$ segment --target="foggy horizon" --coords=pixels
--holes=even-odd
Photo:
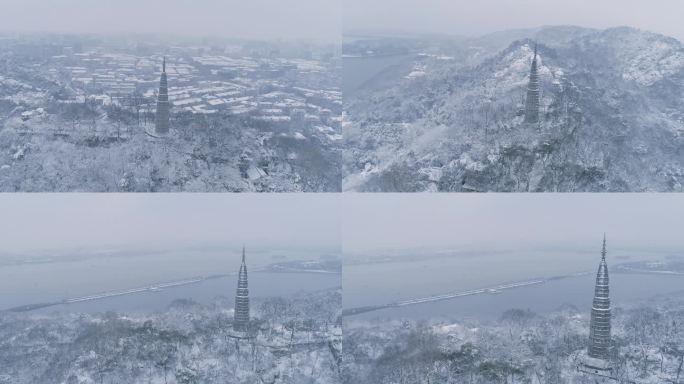
[[[395,251],[418,249],[430,250],[451,248],[455,251],[506,251],[512,253],[537,249],[542,251],[554,248],[571,250],[582,249],[599,253],[604,232],[606,233],[608,249],[635,252],[649,249],[655,252],[667,252],[684,246],[679,230],[684,224],[684,212],[679,196],[647,194],[632,195],[560,194],[487,194],[466,195],[432,194],[369,196],[345,195],[345,206],[342,217],[344,253]]]
[[[625,26],[662,34],[684,41],[684,29],[678,17],[684,10],[684,3],[673,0],[658,0],[647,3],[636,0],[611,0],[600,2],[585,0],[566,2],[559,0],[546,1],[542,0],[523,0],[511,1],[486,0],[476,3],[462,1],[434,0],[421,1],[417,0],[376,0],[370,3],[359,0],[346,1],[343,10],[343,33],[348,33],[368,31],[416,34],[439,34],[469,37],[478,37],[497,32],[520,29],[533,29],[549,26],[577,26],[586,28],[603,29]],[[384,9],[392,9],[392,12],[383,12]]]
[[[58,37],[102,39],[107,43],[107,39],[118,40],[114,42],[118,42],[145,39],[154,39],[145,43],[155,44],[172,43],[180,46],[194,44],[233,43],[240,44],[259,43],[279,45],[296,44],[307,44],[315,46],[323,46],[338,45],[337,40],[327,40],[308,38],[267,38],[232,36],[210,35],[185,35],[160,32],[138,32],[116,31],[106,32],[34,30],[29,31],[15,30],[7,30],[0,26],[0,37],[35,38],[49,38],[54,36]],[[142,41],[136,41],[137,44]]]
[[[66,250],[114,247],[129,250],[133,249],[195,248],[202,244],[209,246],[237,244],[260,249],[259,244],[287,244],[293,247],[339,247],[339,216],[334,196],[301,196],[297,194],[265,195],[175,194],[32,194],[0,197],[0,209],[13,220],[0,222],[0,233],[4,254],[29,253],[51,250]]]
[[[0,15],[0,31],[13,33],[50,33],[111,35],[126,34],[157,34],[161,36],[206,38],[210,37],[246,40],[307,40],[323,42],[334,42],[340,39],[341,32],[339,0],[257,0],[246,3],[234,1],[206,0],[193,1],[177,0],[123,0],[116,2],[81,0],[64,0],[57,6],[53,3],[40,0],[23,0],[19,2],[8,0],[0,0],[3,11]],[[156,17],[163,13],[163,18]]]
[[[602,28],[591,27],[569,24],[554,24],[552,25],[542,25],[522,27],[488,31],[483,33],[470,35],[447,32],[438,32],[426,30],[378,29],[368,28],[370,29],[362,28],[358,29],[344,30],[343,37],[348,36],[363,36],[368,35],[372,37],[376,36],[381,37],[393,37],[397,36],[402,37],[428,37],[432,36],[436,37],[460,39],[475,39],[506,32],[515,31],[537,31],[546,28],[551,28],[574,27],[600,31],[617,28],[633,28],[643,32],[649,32],[663,35],[684,42],[684,34],[681,36],[676,36],[647,29],[634,27],[627,25],[618,25]]]

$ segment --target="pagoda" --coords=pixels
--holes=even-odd
[[[163,62],[157,104],[155,123],[155,134],[166,134],[169,130],[169,123],[170,107],[168,97],[168,87],[166,69],[165,58],[164,56]]]
[[[527,97],[526,95],[524,122],[530,124],[535,124],[539,123],[540,99],[540,83],[538,71],[537,54],[537,45],[535,44],[534,54],[531,66],[529,80],[527,88]]]
[[[609,280],[608,269],[606,259],[606,239],[604,235],[601,257],[596,278],[595,290],[591,312],[589,343],[587,354],[577,368],[583,372],[614,379],[614,368],[610,358],[611,336],[611,306],[609,294]]]
[[[248,325],[250,318],[249,295],[247,270],[245,258],[245,249],[243,245],[242,256],[242,262],[240,267],[235,301],[234,324],[234,330],[244,330]]]

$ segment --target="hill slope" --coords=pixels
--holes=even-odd
[[[624,27],[599,31],[568,27],[548,27],[528,32],[539,44],[542,91],[542,121],[537,127],[523,124],[521,112],[535,42],[528,38],[513,40],[500,51],[502,33],[463,42],[466,56],[452,58],[431,54],[416,55],[413,68],[383,86],[361,92],[346,104],[344,176],[343,190],[367,191],[680,191],[684,170],[684,45],[676,39]],[[510,34],[516,38],[524,35],[523,31],[514,31]]]

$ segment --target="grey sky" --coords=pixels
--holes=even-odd
[[[165,34],[201,36],[222,36],[255,39],[309,39],[338,41],[341,31],[340,0],[110,0],[0,0],[0,30],[13,31],[77,32],[100,33],[134,32],[139,33],[159,32]]]
[[[586,27],[601,28],[625,25],[666,34],[684,40],[684,24],[681,19],[684,12],[684,1],[676,0],[466,0],[344,0],[343,30],[369,29],[396,30],[444,33],[466,35],[479,35],[491,32],[515,28],[527,28],[548,25],[577,25]]]
[[[0,242],[3,251],[19,251],[39,249],[66,249],[78,247],[196,245],[221,243],[226,244],[263,242],[287,246],[316,246],[339,247],[339,201],[335,195],[285,194],[77,194],[0,194],[0,212],[4,213],[0,225]]]
[[[496,249],[535,246],[595,246],[600,241],[603,231],[607,232],[611,245],[615,247],[632,247],[656,249],[684,249],[682,230],[684,226],[684,195],[674,194],[379,194],[346,194],[344,198],[343,221],[343,251],[360,251],[385,248],[392,249],[428,247],[443,247]]]

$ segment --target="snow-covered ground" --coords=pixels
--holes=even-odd
[[[577,367],[585,353],[588,343],[589,314],[578,312],[576,308],[565,306],[548,315],[538,315],[527,310],[513,309],[504,312],[499,320],[487,322],[465,320],[416,322],[399,319],[393,320],[360,321],[350,318],[344,320],[344,369],[343,382],[351,384],[427,383],[440,384],[475,383],[585,384],[603,382],[597,377],[578,372]],[[613,365],[617,370],[618,383],[684,383],[684,332],[681,327],[684,320],[684,294],[665,297],[657,297],[646,302],[613,309]]]
[[[98,315],[68,314],[41,315],[0,313],[0,383],[186,383],[338,383],[341,360],[341,289],[302,294],[287,298],[275,297],[252,301],[252,321],[247,331],[235,332],[232,327],[233,310],[219,297],[213,305],[205,306],[186,300],[178,300],[165,311],[152,314],[107,313]]]
[[[73,36],[69,38],[84,51],[78,54],[59,36],[3,36],[0,59],[4,64],[0,73],[0,191],[171,192],[333,192],[341,190],[340,162],[341,154],[341,97],[335,57],[322,61],[279,58],[262,59],[230,56],[188,56],[198,47],[179,43],[175,57],[168,65],[171,103],[171,134],[162,138],[152,135],[161,56],[155,53],[139,54],[134,49],[121,51],[114,41]],[[310,47],[323,56],[329,47]],[[157,42],[162,52],[174,42]],[[246,41],[239,48],[247,53],[252,47]],[[44,55],[55,50],[68,52],[63,55]]]
[[[629,28],[615,28],[602,31],[568,27],[547,27],[533,30],[506,32],[447,44],[435,39],[431,50],[455,58],[447,61],[416,52],[411,65],[389,67],[374,80],[345,100],[343,190],[364,191],[681,191],[684,166],[680,153],[684,144],[684,44],[673,38]],[[542,89],[541,124],[533,127],[523,123],[524,97],[535,43],[539,46],[539,71]],[[388,40],[387,45],[397,44],[395,40]]]
[[[306,137],[298,132],[294,135],[274,135],[269,130],[247,126],[233,118],[194,116],[183,122],[166,138],[153,138],[145,133],[145,127],[135,125],[122,127],[119,134],[115,124],[105,118],[72,128],[70,123],[51,117],[39,122],[19,122],[12,119],[5,121],[4,129],[0,129],[0,188],[4,191],[104,191],[108,192],[147,191],[338,191],[339,184],[337,144],[319,142],[316,137]],[[51,128],[68,126],[64,134],[55,134]]]

